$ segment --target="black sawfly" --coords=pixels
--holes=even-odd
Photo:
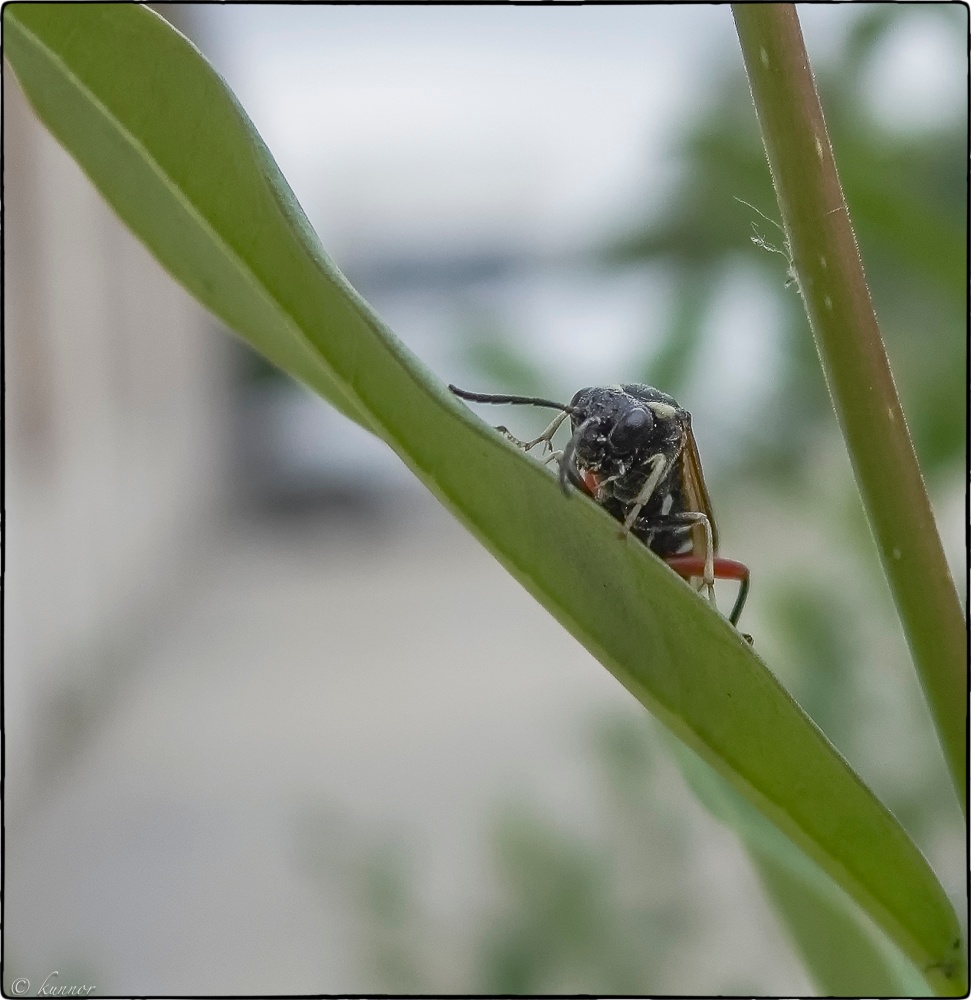
[[[539,397],[474,393],[449,385],[455,395],[467,401],[495,404],[521,404],[556,409],[560,412],[542,434],[530,441],[519,441],[504,426],[496,429],[526,451],[543,444],[550,453],[546,461],[557,460],[560,484],[567,493],[571,485],[587,494],[622,525],[622,535],[633,534],[686,580],[697,580],[711,603],[715,605],[714,580],[727,579],[739,581],[739,591],[728,620],[736,626],[749,592],[750,574],[745,564],[717,556],[718,535],[689,414],[673,397],[645,384],[627,384],[601,388],[590,387],[579,390],[568,405]],[[552,438],[568,416],[573,434],[560,453],[553,450]]]

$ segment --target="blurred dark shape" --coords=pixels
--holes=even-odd
[[[353,285],[366,299],[371,300],[405,289],[420,287],[425,290],[451,293],[456,289],[499,281],[522,272],[530,263],[529,256],[508,248],[473,246],[467,248],[435,249],[404,248],[399,252],[377,252],[351,259],[342,268]]]

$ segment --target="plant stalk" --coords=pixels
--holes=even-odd
[[[966,815],[967,637],[964,616],[947,563],[897,393],[867,286],[794,4],[733,4],[734,17],[787,240],[791,261],[870,525],[961,806]]]

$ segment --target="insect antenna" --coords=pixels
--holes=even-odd
[[[460,398],[470,401],[485,403],[504,404],[521,404],[552,408],[560,410],[568,414],[574,413],[575,409],[571,406],[542,398],[512,395],[501,395],[477,393],[463,390],[449,383],[448,389],[454,394]]]

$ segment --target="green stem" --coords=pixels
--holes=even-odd
[[[967,642],[963,612],[948,567],[897,394],[870,298],[794,5],[786,4],[740,4],[733,4],[733,13],[796,277],[868,517],[959,800],[966,812],[966,678]]]

